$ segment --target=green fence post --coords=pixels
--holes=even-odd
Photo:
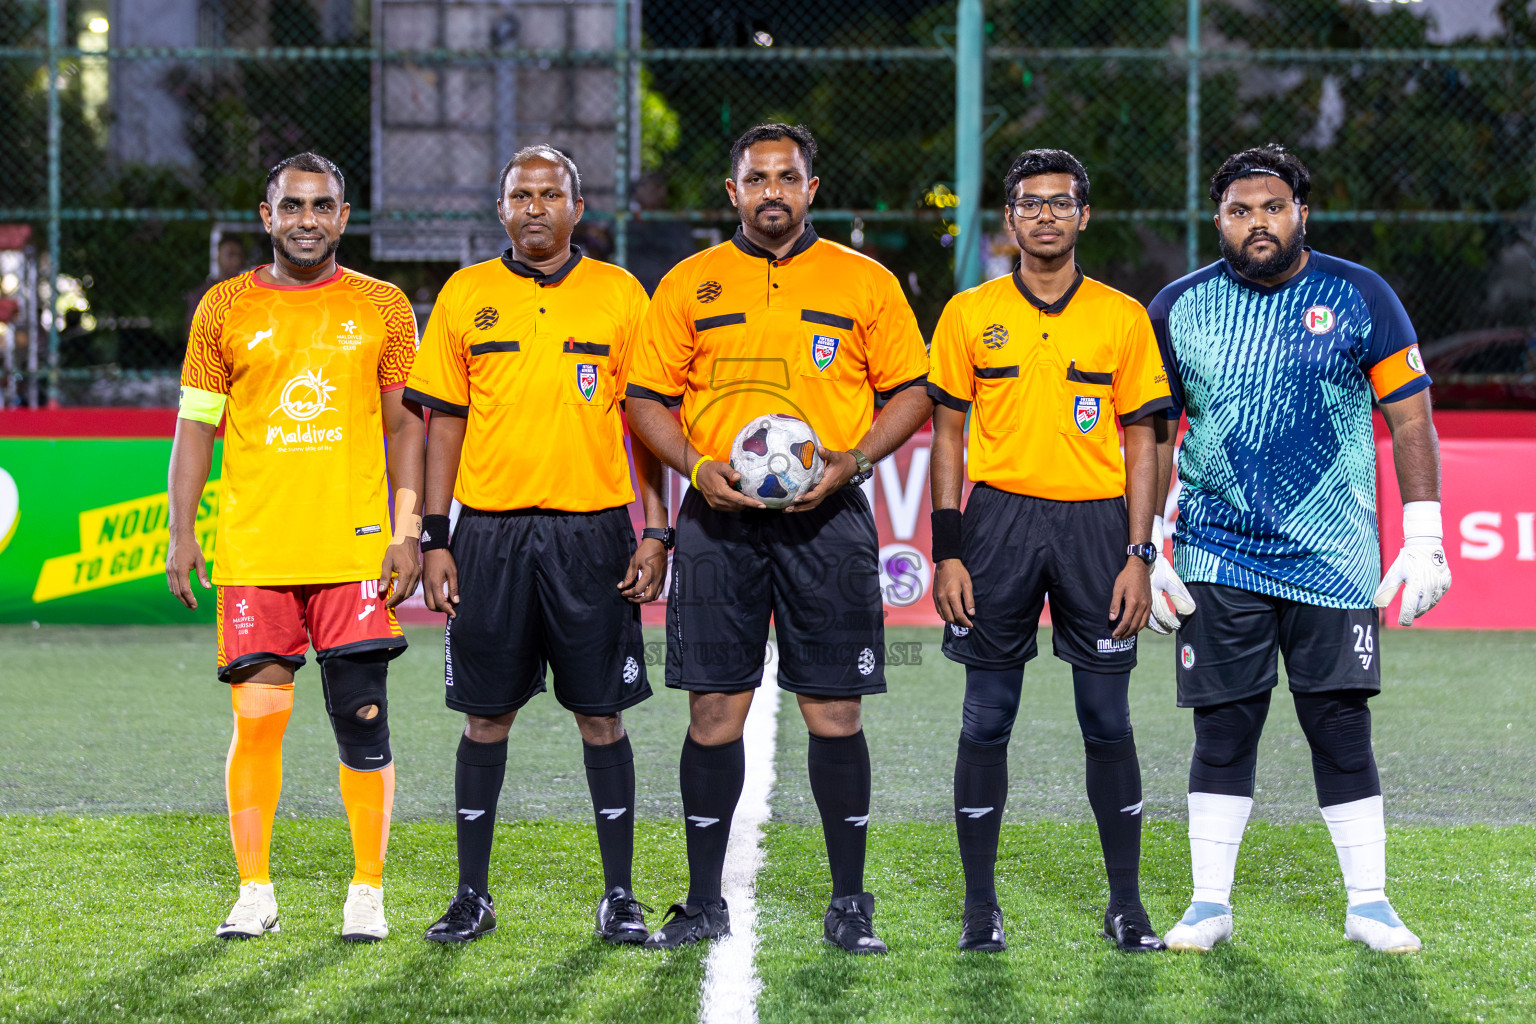
[[[982,167],[982,107],[984,72],[984,26],[982,0],[958,0],[955,59],[956,67],[956,115],[955,190],[959,199],[956,222],[961,230],[955,240],[954,287],[957,292],[976,286],[981,278],[981,251],[980,210]]]
[[[620,266],[627,266],[628,179],[630,158],[631,102],[630,92],[631,64],[628,53],[630,43],[628,29],[629,14],[627,0],[614,0],[615,34],[615,56],[614,61],[617,84],[617,96],[615,130],[615,168],[613,248],[614,261]]]
[[[1187,0],[1187,114],[1186,137],[1186,189],[1185,206],[1186,228],[1186,270],[1191,273],[1199,266],[1198,243],[1198,229],[1201,213],[1199,201],[1200,191],[1200,143],[1201,139],[1200,116],[1200,34],[1201,0]]]
[[[58,388],[59,374],[58,284],[60,249],[60,114],[58,84],[58,55],[61,21],[64,16],[63,0],[47,0],[47,168],[49,277],[48,386],[47,407],[57,407],[59,403]]]

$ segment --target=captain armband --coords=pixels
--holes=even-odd
[[[227,399],[227,395],[182,385],[180,391],[178,417],[217,426],[223,415]]]

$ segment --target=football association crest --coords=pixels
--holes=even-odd
[[[834,337],[817,334],[812,337],[812,355],[814,363],[819,371],[824,371],[834,360],[837,354],[841,339]]]
[[[1089,434],[1100,420],[1101,399],[1097,397],[1076,396],[1074,408],[1074,419],[1077,427],[1082,434]]]
[[[717,281],[709,280],[699,285],[696,290],[696,299],[701,303],[707,304],[718,298],[722,291],[721,285]]]
[[[595,392],[597,383],[597,365],[589,363],[579,363],[576,368],[578,387],[584,399],[590,403]]]
[[[988,326],[983,333],[982,342],[986,348],[996,350],[1006,345],[1009,340],[1009,333],[1006,326],[995,323]]]
[[[1409,367],[1416,372],[1422,374],[1426,372],[1423,360],[1418,345],[1416,344],[1409,347],[1406,356],[1406,361]]]
[[[1314,305],[1305,310],[1303,317],[1303,326],[1310,332],[1316,335],[1321,335],[1331,332],[1336,325],[1336,316],[1333,310],[1327,305]]]
[[[1181,649],[1180,655],[1181,663],[1184,669],[1188,670],[1194,668],[1196,661],[1195,653],[1191,645],[1185,643]]]
[[[499,316],[498,310],[493,307],[487,306],[477,311],[474,318],[474,324],[478,330],[488,330],[497,323]]]

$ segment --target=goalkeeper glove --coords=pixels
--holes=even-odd
[[[1164,522],[1162,516],[1154,516],[1151,542],[1159,551],[1151,573],[1152,611],[1148,625],[1157,633],[1167,635],[1180,627],[1187,616],[1194,612],[1196,607],[1188,590],[1162,551]]]
[[[1443,548],[1440,503],[1436,501],[1406,502],[1403,507],[1404,546],[1386,573],[1374,596],[1374,605],[1385,608],[1402,585],[1403,595],[1398,617],[1399,626],[1411,626],[1415,619],[1431,610],[1449,589],[1452,579]]]

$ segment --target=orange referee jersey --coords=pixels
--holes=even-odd
[[[213,581],[225,586],[345,582],[375,578],[391,535],[380,394],[403,387],[416,352],[415,320],[407,298],[391,284],[341,268],[328,280],[302,288],[263,283],[253,271],[214,285],[202,299],[195,314],[182,374],[182,416],[194,419],[195,392],[225,397],[226,427]]]
[[[625,362],[649,300],[642,286],[623,268],[585,257],[576,245],[571,260],[553,274],[541,275],[509,255],[459,270],[446,283],[433,309],[407,389],[407,396],[436,411],[468,418],[454,494],[463,505],[482,510],[537,508],[582,512],[625,506],[634,500],[619,406]]]
[[[750,243],[739,228],[734,238],[679,263],[661,282],[644,324],[628,378],[628,394],[681,406],[682,425],[693,447],[706,457],[726,461],[735,435],[752,418],[771,412],[789,413],[810,423],[824,447],[843,450],[856,445],[871,426],[875,391],[891,393],[924,380],[927,364],[923,341],[914,316],[894,276],[879,263],[844,246],[818,239],[809,224],[792,250],[780,259]]]
[[[939,403],[960,411],[974,408],[969,430],[968,471],[970,478],[1013,493],[1055,500],[1076,501],[1120,497],[1125,491],[1125,469],[1113,417],[1129,423],[1173,404],[1148,315],[1139,302],[1078,272],[1077,280],[1061,298],[1048,305],[1029,293],[1016,273],[989,281],[952,297],[932,338],[928,392]]]

